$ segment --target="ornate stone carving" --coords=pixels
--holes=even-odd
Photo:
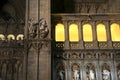
[[[78,54],[76,53],[72,53],[71,55],[71,59],[77,59],[78,58]]]
[[[49,32],[48,26],[46,20],[43,18],[39,20],[39,29],[38,27],[39,31],[39,35],[40,39],[46,38]]]
[[[108,55],[107,57],[107,53],[102,53],[101,56],[101,58],[105,59],[109,57]]]
[[[56,46],[54,47],[59,48],[64,48],[64,45],[66,44],[62,43],[56,43]]]
[[[95,57],[90,53],[87,53],[86,56],[86,58],[90,59]]]
[[[29,24],[28,28],[29,34],[29,38],[35,38],[37,34],[36,35],[37,29],[36,25],[35,27],[35,23],[32,17],[28,22]]]
[[[30,39],[38,37],[36,38],[38,39],[42,39],[46,38],[49,32],[49,31],[46,20],[44,18],[40,19],[38,23],[34,22],[32,17],[28,22],[29,24],[28,30],[29,32],[29,37]]]

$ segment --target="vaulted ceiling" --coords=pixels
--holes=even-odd
[[[2,19],[8,22],[12,20],[16,22],[17,20],[17,22],[20,21],[25,21],[25,1],[27,0],[0,0],[0,19]]]

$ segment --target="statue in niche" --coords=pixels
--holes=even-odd
[[[40,39],[46,38],[49,32],[49,31],[46,20],[43,18],[41,20],[40,18],[39,25],[39,35]]]
[[[78,70],[74,70],[74,80],[79,80],[79,71]]]
[[[72,68],[73,72],[73,79],[75,80],[79,80],[80,78],[79,70],[79,66],[76,64],[74,64]]]
[[[93,65],[94,64],[89,63],[87,66],[87,67],[86,71],[87,69],[86,75],[86,79],[89,80],[95,80],[95,69]]]
[[[60,80],[64,80],[64,71],[63,70],[59,70],[59,73],[58,74],[60,78]]]
[[[37,29],[35,25],[34,27],[35,24],[33,20],[33,18],[32,18],[28,21],[29,25],[28,29],[29,31],[29,37],[31,38],[35,38],[37,34],[36,35]]]
[[[56,75],[57,79],[58,80],[65,80],[65,73],[63,64],[59,63],[59,65],[58,63],[56,67],[57,73],[57,77]]]
[[[118,70],[117,74],[118,72],[118,80],[120,80],[120,70]]]
[[[89,76],[90,80],[95,80],[95,75],[93,70],[89,70]]]
[[[103,69],[103,80],[110,80],[110,72],[107,67],[108,66],[104,66]]]
[[[117,72],[118,80],[120,80],[120,63],[117,67]]]

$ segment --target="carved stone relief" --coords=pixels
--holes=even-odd
[[[37,26],[36,28],[35,23],[32,17],[28,22],[29,24],[28,28],[29,34],[29,38],[31,39],[36,37],[37,33]]]
[[[77,53],[72,53],[71,55],[71,59],[77,59],[79,57]]]
[[[32,18],[27,22],[29,23],[28,30],[29,32],[28,36],[29,34],[29,39],[36,39],[34,38],[38,39],[42,39],[46,38],[49,32],[48,26],[46,20],[44,18],[40,19],[38,23],[34,22],[33,18]]]
[[[49,32],[48,26],[46,21],[43,17],[41,20],[40,18],[39,25],[39,34],[40,38],[39,36],[40,39],[46,38]]]
[[[86,56],[86,58],[90,59],[95,57],[90,53],[87,53]]]
[[[103,59],[107,59],[108,58],[107,53],[102,53],[100,57]]]

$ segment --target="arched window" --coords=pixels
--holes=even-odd
[[[62,24],[57,24],[55,27],[55,39],[57,42],[61,42],[65,41],[65,34],[64,25]]]
[[[79,41],[79,38],[78,35],[79,37],[78,32],[78,25],[74,24],[71,24],[69,27],[69,39],[72,43],[73,42]]]
[[[15,36],[13,34],[9,34],[7,37],[8,40],[15,40]]]
[[[5,40],[5,36],[2,34],[0,34],[0,40]]]
[[[120,41],[120,25],[115,23],[114,23],[112,24],[111,25],[111,35],[112,41]]]
[[[83,27],[83,40],[86,41],[93,41],[92,30],[92,26],[89,24],[84,24]]]
[[[98,24],[97,27],[97,37],[98,41],[102,42],[103,41],[107,41],[106,31],[105,26],[104,24]]]
[[[18,34],[16,39],[19,40],[23,40],[24,35],[23,34],[19,34],[19,36]]]

